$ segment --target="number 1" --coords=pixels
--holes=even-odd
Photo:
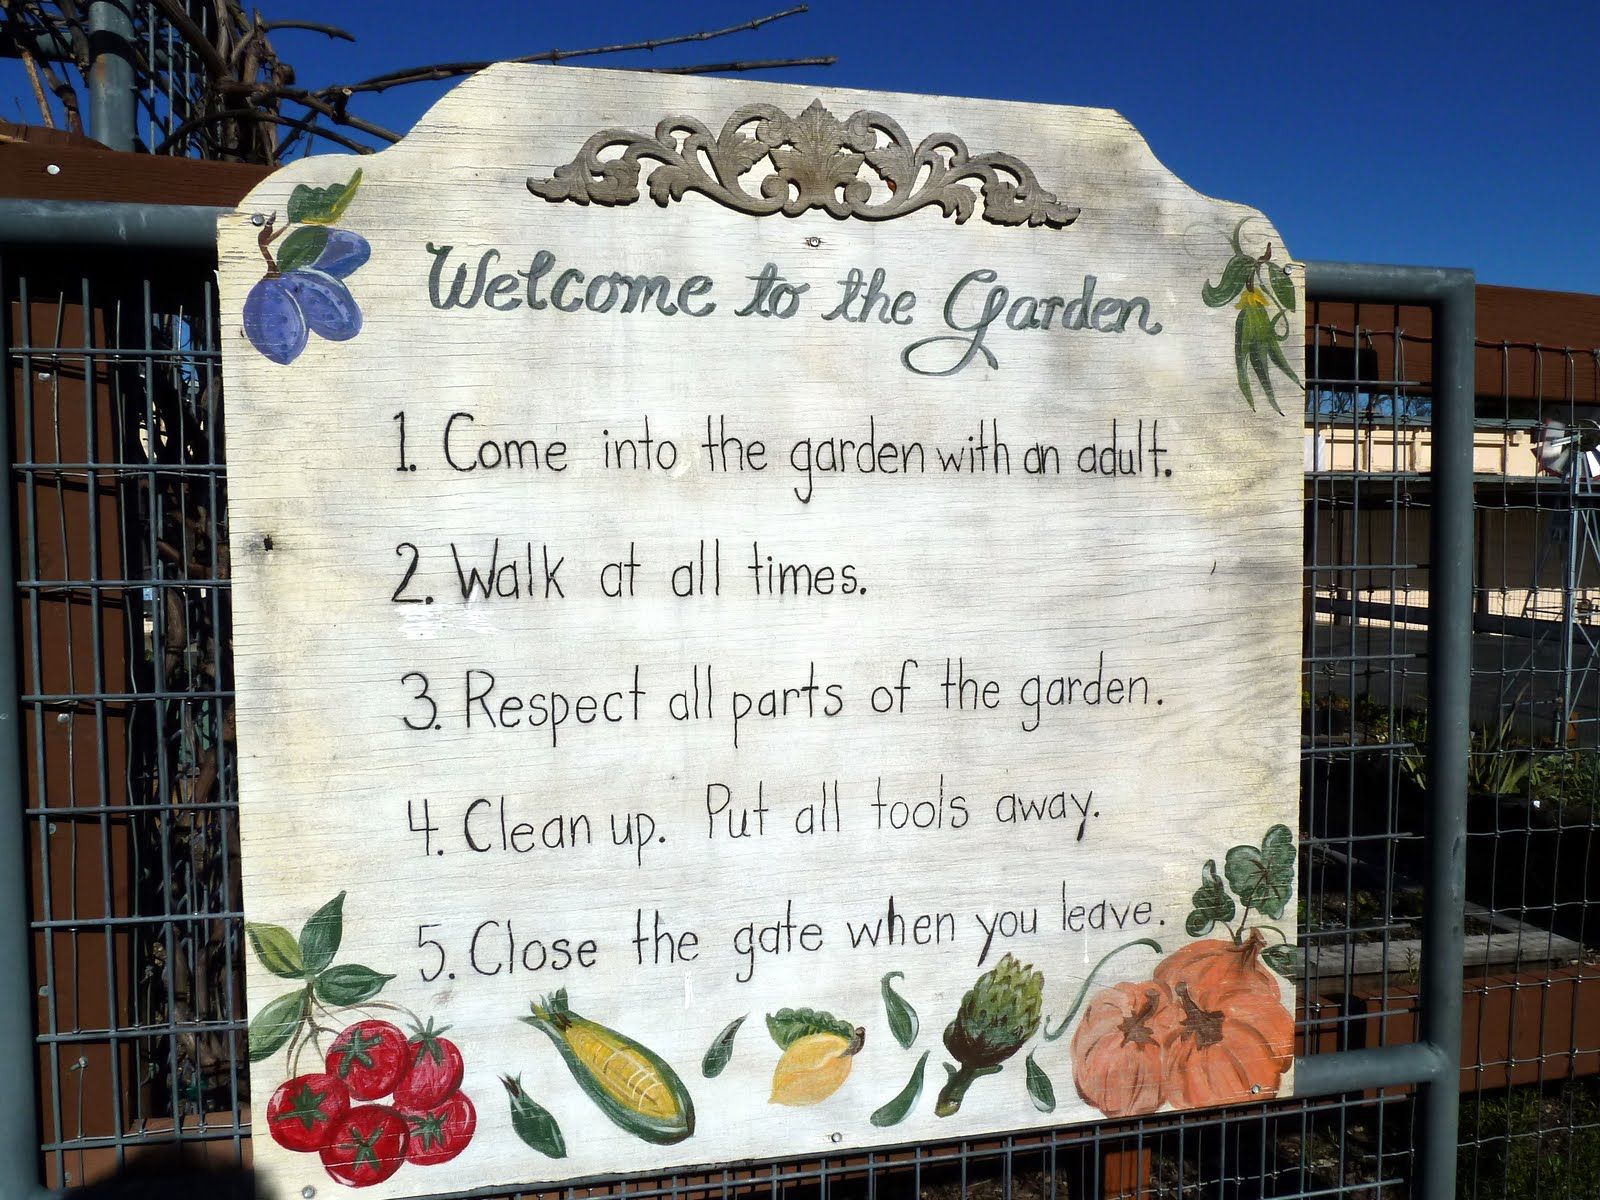
[[[407,462],[405,442],[406,438],[405,427],[405,415],[403,410],[394,414],[392,419],[399,423],[399,442],[400,464],[396,469],[401,472],[412,472],[416,470],[415,465]]]

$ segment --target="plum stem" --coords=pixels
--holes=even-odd
[[[288,228],[287,224],[274,234],[274,227],[277,214],[273,214],[267,219],[258,236],[258,246],[267,265],[267,278],[276,278],[280,276],[281,272],[269,249],[270,244],[279,237],[286,233]]]

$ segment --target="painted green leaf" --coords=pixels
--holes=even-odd
[[[304,972],[300,948],[294,935],[283,927],[269,924],[247,923],[245,928],[248,940],[257,958],[268,971],[281,978],[300,980]]]
[[[1241,392],[1252,410],[1256,407],[1249,380],[1248,368],[1249,360],[1249,339],[1246,332],[1247,324],[1247,311],[1241,310],[1236,321],[1235,340],[1236,365],[1237,377]]]
[[[1258,378],[1268,401],[1276,412],[1282,413],[1281,406],[1277,403],[1269,369],[1270,365],[1266,343],[1258,337],[1249,345],[1249,357],[1250,365]],[[1269,333],[1267,342],[1276,341]]]
[[[1056,1106],[1055,1092],[1051,1081],[1043,1069],[1036,1063],[1034,1054],[1030,1053],[1026,1059],[1026,1079],[1028,1092],[1035,1108],[1042,1113],[1052,1112]]]
[[[1269,262],[1266,266],[1268,284],[1273,294],[1284,307],[1291,312],[1295,310],[1296,304],[1295,290],[1287,271],[1277,263]]]
[[[512,1125],[519,1138],[531,1148],[551,1158],[560,1159],[566,1156],[567,1148],[559,1126],[554,1117],[526,1093],[518,1077],[503,1076],[501,1082],[508,1092]]]
[[[1236,914],[1236,907],[1233,900],[1228,894],[1217,872],[1215,860],[1207,860],[1202,869],[1202,884],[1194,893],[1192,898],[1193,908],[1186,919],[1185,928],[1190,937],[1203,937],[1218,923],[1232,922]]]
[[[1269,402],[1276,412],[1283,413],[1277,402],[1271,379],[1271,369],[1274,353],[1281,359],[1272,319],[1267,313],[1263,303],[1242,306],[1236,331],[1241,386],[1245,389],[1248,397],[1248,384],[1244,369],[1246,363],[1255,374]]]
[[[923,1051],[907,1083],[896,1096],[872,1113],[870,1120],[873,1125],[880,1128],[890,1127],[902,1122],[914,1108],[920,1097],[924,1082],[925,1069],[931,1051]]]
[[[703,1057],[701,1068],[703,1076],[707,1078],[715,1078],[725,1069],[731,1057],[735,1038],[740,1028],[747,1018],[748,1013],[729,1023],[715,1038]]]
[[[299,945],[304,971],[312,975],[318,974],[329,966],[337,952],[342,938],[342,907],[346,893],[342,890],[338,895],[313,914],[301,931]]]
[[[299,268],[308,267],[315,262],[326,246],[330,235],[327,227],[316,225],[304,225],[287,234],[278,248],[275,258],[281,273]]]
[[[288,222],[327,225],[337,221],[348,207],[362,178],[362,171],[357,169],[347,183],[317,188],[303,184],[295,186],[286,205]]]
[[[1275,334],[1265,344],[1272,361],[1293,380],[1297,387],[1302,385],[1299,376],[1287,360],[1282,351],[1280,339]]]
[[[892,971],[883,976],[880,987],[890,1029],[897,1042],[904,1048],[910,1049],[919,1032],[919,1019],[914,1007],[894,990],[892,985],[894,980],[904,978],[904,972]]]
[[[1286,978],[1294,979],[1298,976],[1300,967],[1299,954],[1295,946],[1284,944],[1277,944],[1264,949],[1261,957],[1273,971]]]
[[[1241,247],[1240,236],[1243,226],[1251,220],[1255,214],[1248,214],[1239,220],[1231,234],[1229,241],[1235,255],[1242,255],[1243,251]]]
[[[305,1018],[307,995],[305,989],[298,989],[272,1001],[252,1017],[248,1027],[248,1047],[250,1061],[255,1062],[269,1058],[290,1040]]]
[[[1254,259],[1237,253],[1227,264],[1218,283],[1214,285],[1208,281],[1202,291],[1202,299],[1207,306],[1215,308],[1222,307],[1237,299],[1252,276],[1256,263]]]
[[[314,988],[316,997],[326,1004],[340,1006],[361,1004],[375,997],[394,976],[380,973],[359,964],[344,964],[327,968],[316,977]]]
[[[854,1027],[847,1022],[838,1019],[828,1012],[806,1008],[784,1008],[765,1017],[769,1032],[779,1047],[786,1050],[795,1042],[806,1036],[817,1033],[832,1033],[848,1039],[853,1039]]]
[[[1281,918],[1292,894],[1295,877],[1296,857],[1293,835],[1285,825],[1277,824],[1268,830],[1259,848],[1248,846],[1234,846],[1226,855],[1224,870],[1229,884],[1242,903],[1274,919]]]

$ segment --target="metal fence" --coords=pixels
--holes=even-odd
[[[1243,1200],[1268,1197],[1571,1198],[1600,1196],[1600,969],[1592,965],[1596,788],[1600,759],[1549,734],[1549,630],[1536,615],[1483,625],[1522,588],[1538,597],[1550,589],[1533,544],[1577,523],[1567,482],[1479,474],[1475,506],[1467,505],[1469,443],[1520,436],[1557,409],[1571,425],[1585,399],[1576,373],[1547,394],[1495,396],[1492,358],[1519,348],[1480,347],[1478,432],[1464,419],[1472,356],[1435,353],[1433,318],[1470,295],[1470,278],[1319,267],[1311,282],[1322,300],[1309,315],[1299,1010],[1304,1098],[1213,1113],[561,1190],[563,1196],[855,1195]],[[151,1152],[177,1148],[219,1163],[248,1163],[250,1138],[232,730],[224,429],[213,278],[203,215],[150,211],[109,234],[98,211],[51,209],[0,226],[0,398],[7,413],[12,468],[0,524],[13,530],[15,612],[20,815],[0,822],[0,851],[29,866],[0,942],[15,1004],[0,1003],[0,1060],[37,1079],[37,1121],[0,1122],[0,1196],[84,1183]],[[1488,700],[1512,688],[1511,729]],[[1481,578],[1467,582],[1475,537]],[[1465,1044],[1459,1090],[1453,1047]]]
[[[146,151],[183,157],[198,151],[201,142],[190,120],[202,114],[208,68],[160,5],[141,0],[93,0],[84,4],[46,3],[11,3],[0,16],[0,59],[20,49],[47,63],[93,64],[92,69],[70,68],[62,73],[69,81],[73,70],[81,69],[88,102],[84,117],[93,136],[115,150],[133,150],[138,142]],[[211,3],[181,0],[166,7],[209,41],[217,26],[217,12]]]

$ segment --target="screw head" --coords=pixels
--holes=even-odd
[[[302,1188],[300,1193],[304,1200],[311,1200],[316,1195],[316,1191],[315,1187],[309,1185]]]
[[[259,227],[264,225],[266,219],[264,214],[260,213],[254,213],[250,218],[252,225]]]
[[[60,174],[61,170],[60,165],[52,163],[47,165],[45,170],[48,175],[55,176]]]

